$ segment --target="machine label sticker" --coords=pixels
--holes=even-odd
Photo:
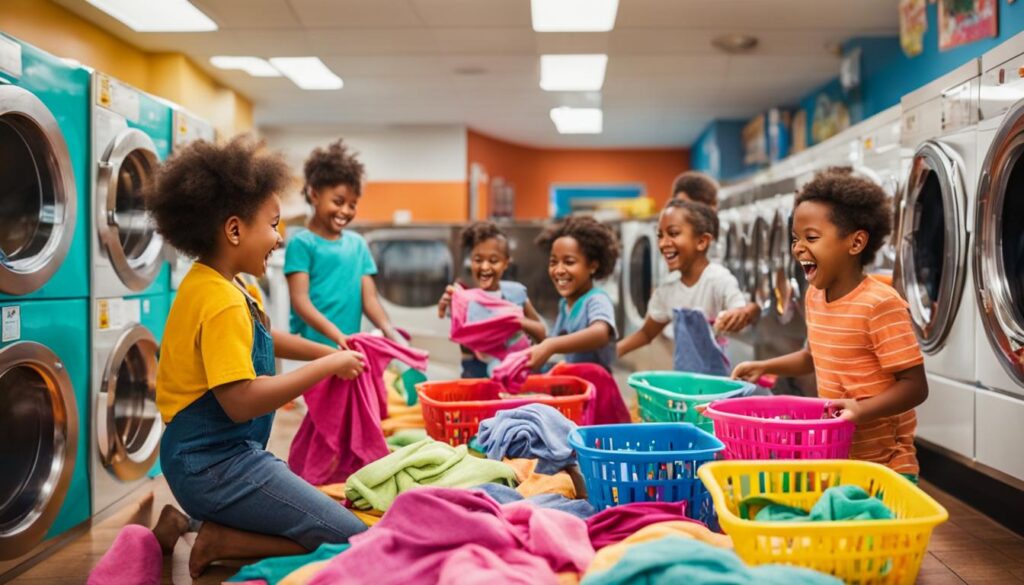
[[[105,75],[99,75],[98,79],[97,104],[118,114],[132,122],[138,122],[140,117],[140,106],[139,93],[131,88]]]
[[[102,331],[110,328],[110,310],[109,301],[105,299],[99,299],[97,302],[97,329]]]
[[[4,306],[2,309],[2,334],[0,338],[4,342],[17,341],[21,336],[20,306]]]
[[[14,41],[0,36],[0,71],[8,74],[16,78],[20,78],[22,74],[22,56],[21,45]]]
[[[98,315],[97,320],[99,330],[122,329],[133,323],[139,323],[141,319],[141,303],[139,299],[112,298],[99,300],[97,304]]]

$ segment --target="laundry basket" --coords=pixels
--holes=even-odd
[[[714,421],[714,433],[726,446],[724,459],[848,459],[855,426],[848,421],[832,417],[827,400],[792,396],[768,396],[737,398],[713,402],[706,409],[704,415]]]
[[[622,504],[652,501],[686,501],[688,516],[714,525],[714,513],[709,494],[697,476],[698,467],[712,460],[725,446],[712,435],[689,423],[643,423],[588,426],[574,430],[569,437],[569,443],[576,450],[578,463],[587,488],[589,502],[598,510]]]
[[[676,371],[644,371],[631,374],[626,382],[637,392],[640,414],[644,421],[653,422],[689,422],[708,432],[713,432],[713,422],[696,410],[697,406],[728,398],[750,395],[756,388],[752,384],[723,377]]]
[[[933,529],[949,518],[942,506],[900,474],[876,463],[850,460],[821,460],[814,461],[717,461],[701,467],[697,472],[711,494],[721,527],[732,539],[737,554],[749,564],[779,563],[802,566],[833,575],[853,585],[909,585],[915,581]],[[750,497],[764,497],[781,504],[809,510],[827,488],[840,485],[857,485],[878,498],[893,512],[895,519],[821,522],[763,522],[742,519],[739,513],[740,502]]]
[[[554,407],[569,419],[579,424],[584,421],[584,414],[595,393],[593,384],[580,378],[571,376],[530,375],[523,387],[514,394],[508,393],[502,385],[487,379],[466,379],[420,383],[416,386],[428,435],[433,438],[455,446],[465,444],[477,434],[479,423],[492,417],[497,411],[512,409],[531,403],[541,403]]]

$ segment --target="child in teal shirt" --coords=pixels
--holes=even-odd
[[[288,281],[291,304],[291,331],[311,340],[346,347],[346,336],[359,332],[363,314],[389,338],[400,342],[401,337],[394,329],[378,298],[374,279],[377,269],[367,244],[361,235],[345,230],[354,218],[360,198],[364,167],[339,139],[325,148],[315,148],[305,163],[306,196],[314,211],[306,229],[293,236],[287,245],[284,270]]]

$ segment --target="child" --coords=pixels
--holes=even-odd
[[[181,284],[166,324],[157,376],[157,404],[166,427],[161,444],[161,466],[174,497],[189,515],[203,522],[191,553],[190,572],[196,578],[213,560],[301,554],[326,543],[341,543],[367,527],[334,501],[289,471],[284,463],[265,450],[275,411],[330,374],[352,379],[363,370],[363,355],[339,350],[269,328],[262,306],[247,293],[237,274],[263,275],[270,252],[279,246],[280,193],[288,184],[289,172],[283,160],[262,150],[253,140],[241,136],[221,147],[201,140],[172,157],[161,170],[148,202],[159,232],[175,249],[197,259]],[[156,530],[162,544],[172,547],[176,536],[165,533],[170,523],[180,535],[186,524],[181,513],[163,514]],[[312,362],[288,374],[274,376],[274,356]]]
[[[509,245],[506,235],[492,222],[475,222],[461,232],[462,249],[470,252],[470,271],[476,286],[523,308],[524,315],[521,321],[523,331],[536,342],[542,341],[546,335],[546,328],[539,315],[528,299],[526,287],[519,282],[501,280],[510,263]],[[486,378],[490,376],[488,363],[483,360],[466,347],[462,347],[462,378]],[[438,304],[438,313],[441,318],[446,317],[455,287],[448,285]]]
[[[293,235],[286,248],[284,271],[287,278],[292,309],[291,331],[313,341],[346,347],[346,336],[359,332],[364,311],[369,320],[390,339],[405,344],[404,339],[394,329],[378,298],[374,279],[377,269],[367,244],[361,235],[345,229],[354,219],[360,198],[364,167],[339,139],[325,148],[315,148],[304,165],[307,200],[314,209],[306,230]]]
[[[677,176],[674,181],[672,189],[672,199],[680,199],[705,204],[717,211],[718,199],[717,200],[718,186],[716,181],[707,175],[696,171],[687,171]]]
[[[545,230],[537,239],[537,244],[549,252],[549,275],[561,298],[557,317],[552,331],[553,335],[533,347],[529,367],[536,369],[543,365],[555,354],[564,354],[568,363],[597,363],[609,372],[616,356],[615,349],[616,330],[613,304],[607,293],[594,286],[594,280],[604,279],[613,272],[619,252],[617,239],[610,228],[588,216],[572,217]]]
[[[915,481],[919,471],[913,439],[916,427],[914,408],[927,398],[928,390],[922,359],[905,303],[894,290],[864,273],[891,230],[891,218],[884,191],[873,183],[832,168],[814,178],[799,192],[793,217],[792,250],[812,286],[806,295],[807,349],[769,360],[740,363],[732,376],[754,381],[767,372],[787,377],[816,373],[819,396],[830,399],[841,411],[839,416],[857,424],[850,457],[881,463]]]
[[[741,330],[758,317],[760,311],[755,303],[747,303],[735,277],[722,265],[709,263],[707,252],[712,242],[718,237],[719,223],[714,211],[706,205],[681,199],[674,199],[669,201],[660,215],[657,234],[659,248],[673,274],[679,273],[680,279],[667,282],[658,286],[651,298],[643,327],[617,344],[619,358],[652,342],[672,320],[672,311],[676,308],[700,308],[708,319],[714,319],[716,331],[733,332]]]

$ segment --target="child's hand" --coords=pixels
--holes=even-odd
[[[347,337],[339,331],[338,333],[332,340],[337,346],[340,350],[350,350],[347,341]]]
[[[332,357],[335,361],[335,374],[342,379],[350,380],[358,376],[364,371],[365,365],[365,358],[363,354],[355,351],[347,350],[334,353]]]
[[[859,402],[854,399],[836,399],[830,401],[829,409],[833,412],[836,417],[856,424],[860,421],[863,409]]]
[[[553,355],[549,348],[549,346],[545,341],[531,347],[529,366],[531,370],[536,370],[545,364],[551,357]]]
[[[731,375],[731,378],[743,380],[756,384],[759,379],[767,372],[763,362],[757,361],[749,361],[738,364],[734,369]]]
[[[448,285],[438,303],[438,312],[439,318],[445,318],[446,315],[451,303],[452,296],[456,290],[456,286],[460,286],[457,283],[453,285]]]
[[[749,325],[752,319],[750,311],[745,307],[738,308],[724,311],[717,316],[714,325],[715,330],[719,333],[732,332],[737,332]]]

